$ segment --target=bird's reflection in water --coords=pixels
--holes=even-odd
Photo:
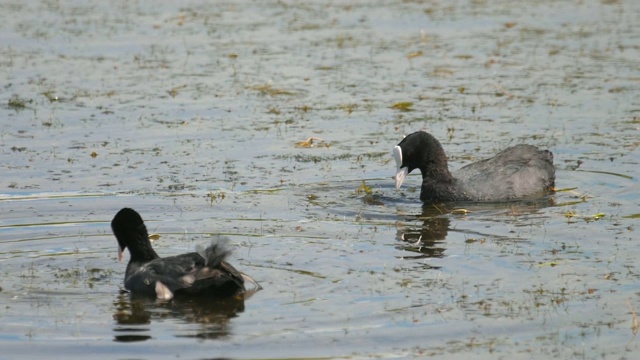
[[[399,242],[396,246],[397,249],[413,253],[413,255],[409,255],[403,256],[403,258],[410,259],[439,258],[444,257],[445,247],[445,242],[448,232],[450,224],[450,220],[440,212],[436,211],[430,207],[423,207],[423,211],[420,215],[404,216],[402,217],[404,221],[400,220],[396,223],[397,233],[396,238]]]
[[[398,214],[398,219],[396,223],[397,233],[396,238],[399,242],[395,245],[397,249],[413,253],[414,254],[402,257],[408,259],[441,258],[445,256],[447,235],[450,230],[450,219],[459,216],[467,216],[467,214],[476,214],[477,221],[496,221],[503,222],[514,217],[533,220],[540,219],[544,220],[544,215],[540,213],[540,209],[554,205],[553,198],[545,197],[541,198],[509,202],[478,204],[432,205],[423,205],[421,213],[416,215]],[[497,235],[474,232],[469,233],[484,237],[492,236],[497,237]],[[465,231],[457,227],[455,231]]]
[[[162,301],[146,297],[142,297],[126,293],[120,293],[114,301],[115,311],[113,317],[117,324],[114,328],[114,341],[121,342],[127,342],[144,341],[150,339],[150,325],[152,321],[170,319],[177,319],[186,323],[197,324],[198,326],[188,330],[181,329],[182,333],[176,335],[176,337],[189,337],[203,339],[215,339],[230,335],[229,324],[231,318],[244,311],[244,300],[241,296],[224,299],[213,299],[202,297],[177,297],[170,301]]]

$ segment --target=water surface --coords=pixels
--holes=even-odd
[[[635,313],[640,312],[638,250],[640,131],[640,6],[635,1],[529,2],[517,5],[507,1],[389,1],[331,2],[79,2],[6,2],[0,5],[0,71],[5,79],[0,97],[0,212],[0,347],[8,358],[64,355],[70,358],[211,358],[436,357],[443,358],[627,358],[639,350]],[[486,157],[512,144],[526,142],[553,150],[557,171],[557,194],[535,201],[488,205],[450,204],[421,207],[418,176],[410,176],[401,192],[394,189],[391,149],[406,133],[425,128],[442,141],[453,169]],[[149,301],[120,293],[125,267],[116,261],[116,244],[108,223],[123,206],[136,208],[160,239],[153,244],[161,257],[186,252],[220,234],[230,237],[234,250],[231,262],[260,282],[265,289],[243,302]]]

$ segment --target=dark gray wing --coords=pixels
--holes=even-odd
[[[159,258],[143,264],[139,263],[130,263],[127,268],[127,272],[125,278],[125,287],[131,291],[152,294],[157,294],[157,283],[160,282],[172,293],[178,290],[190,287],[196,280],[198,272],[205,266],[205,259],[199,254],[195,252],[176,256],[164,258]]]
[[[159,258],[143,264],[129,263],[124,287],[132,291],[156,295],[160,298],[171,299],[176,292],[223,297],[231,296],[244,291],[244,278],[241,273],[224,260],[229,253],[224,242],[215,242],[205,249],[200,251],[166,258]]]
[[[460,188],[470,199],[487,200],[494,200],[518,198],[536,194],[550,189],[553,185],[555,178],[555,169],[553,165],[553,156],[549,151],[541,150],[534,146],[528,145],[518,145],[502,151],[492,158],[479,161],[468,165],[456,171],[452,174],[457,181]]]

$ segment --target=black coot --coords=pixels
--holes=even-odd
[[[216,297],[227,297],[241,295],[245,292],[245,280],[251,283],[257,288],[261,287],[247,275],[237,270],[224,260],[230,252],[226,246],[226,239],[219,239],[206,248],[190,253],[164,258],[160,258],[151,245],[146,227],[141,217],[135,210],[128,208],[123,208],[115,216],[111,223],[111,228],[118,242],[118,260],[121,261],[123,251],[128,248],[131,256],[126,271],[124,284],[126,289],[136,294],[144,294],[167,300],[172,299],[174,294],[197,295]]]
[[[555,169],[553,163],[553,154],[547,150],[543,150],[531,145],[518,145],[505,149],[493,157],[470,164],[452,173],[448,169],[447,157],[439,141],[426,131],[418,131],[407,136],[392,150],[397,167],[395,179],[397,189],[399,189],[408,173],[418,168],[421,172],[423,179],[420,198],[424,203],[455,201],[482,201],[491,202],[511,200],[541,195],[554,189]]]

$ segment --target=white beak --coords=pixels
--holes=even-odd
[[[404,167],[397,170],[395,177],[396,189],[399,189],[403,183],[405,179],[405,178],[408,174],[408,168]]]
[[[399,189],[408,174],[408,168],[406,167],[402,168],[402,150],[398,145],[393,148],[392,154],[394,158],[396,164],[396,168],[397,168],[395,177],[396,189]]]

